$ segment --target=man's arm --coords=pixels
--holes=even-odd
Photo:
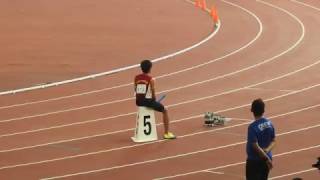
[[[272,135],[271,136],[272,140],[268,147],[267,146],[264,150],[267,154],[269,152],[274,148],[276,139],[275,132],[275,130],[272,124],[271,125],[271,129]],[[270,122],[271,124],[271,121]]]
[[[134,97],[136,94],[136,87],[137,89],[136,77],[134,80]]]
[[[151,79],[150,86],[151,84],[152,98],[153,99],[155,100],[156,99],[155,90],[155,84],[154,79]]]
[[[253,143],[252,144],[252,145],[255,151],[258,153],[259,157],[261,157],[262,160],[266,161],[267,164],[269,169],[272,169],[273,167],[272,162],[271,160],[263,149],[259,146],[257,142]]]
[[[258,142],[254,142],[256,143],[252,143],[252,145],[254,149],[258,154],[261,159],[265,160],[269,158],[266,153],[258,144]]]
[[[263,150],[267,153],[271,151],[272,151],[273,147],[274,149],[275,143],[275,139],[273,139],[273,140],[268,147],[264,148]]]

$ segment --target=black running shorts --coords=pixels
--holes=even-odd
[[[151,108],[159,112],[164,112],[165,109],[163,105],[160,103],[154,100],[144,100],[140,101],[136,101],[136,105],[139,106],[143,106]]]

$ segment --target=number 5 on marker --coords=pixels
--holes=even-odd
[[[144,133],[146,135],[150,135],[151,133],[151,124],[149,120],[151,118],[149,114],[148,116],[144,116],[144,128],[145,126]]]
[[[155,118],[154,110],[150,108],[144,107],[143,108],[142,106],[138,108],[138,111],[136,121],[137,122],[136,125],[134,137],[132,137],[133,141],[136,142],[143,142],[154,141],[158,139]]]

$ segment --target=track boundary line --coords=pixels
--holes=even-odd
[[[292,50],[301,43],[305,35],[305,29],[304,25],[299,18],[287,11],[283,9],[278,7],[280,11],[282,11],[290,16],[294,19],[300,24],[302,31],[300,38],[290,47],[285,51],[284,51],[279,54],[265,60],[259,63],[242,69],[237,71],[220,76],[214,78],[210,80],[221,79],[228,76],[231,76],[240,72],[248,70],[256,67],[274,60],[283,55],[291,51]],[[109,104],[111,104],[114,102],[119,102],[124,100],[117,100],[115,101],[97,104],[75,108],[70,108],[70,109],[51,112],[34,115],[8,119],[4,120],[0,120],[0,123],[13,121],[27,119],[37,117],[41,117],[55,114],[84,109],[101,106]],[[198,83],[194,83],[180,87],[171,89],[170,91],[177,90],[184,88],[186,88],[200,84],[200,82],[196,82]],[[183,102],[183,104],[192,102],[196,102],[193,100],[191,101],[187,101]],[[201,83],[205,83],[209,80],[204,80],[206,81],[201,81]],[[167,91],[162,91],[158,93],[161,93],[168,92],[168,89]],[[180,103],[174,105],[174,106],[181,105]],[[198,100],[202,100],[201,98]],[[171,107],[173,106],[169,106],[167,107]],[[129,98],[125,99],[128,100]],[[277,10],[276,6],[275,7]]]
[[[278,96],[267,99],[264,101],[270,101],[295,94],[297,94],[317,87],[320,86],[320,83],[318,84],[292,92]],[[32,146],[30,146],[22,148],[17,148],[13,150],[19,150],[23,149],[30,148],[38,147],[53,144],[65,142],[68,142],[76,140],[87,139],[91,138],[92,136],[88,137],[85,137],[73,139],[63,140],[55,142],[43,144]],[[230,108],[225,109],[216,111],[218,113],[226,112],[232,110],[243,108],[243,107],[250,106],[250,104],[242,104],[244,105],[237,106]],[[114,116],[106,118],[104,118],[104,120],[114,118],[126,116],[131,115],[133,115],[137,112],[133,112],[133,113],[124,114],[119,116]],[[101,135],[96,135],[92,137],[96,137]],[[103,134],[110,134],[110,132],[106,133]],[[197,115],[198,117],[203,115]],[[1,152],[7,152],[3,150]],[[122,131],[121,129],[120,132]]]
[[[261,88],[256,88],[250,87],[252,88],[246,88],[249,90],[266,91],[273,91],[288,92],[294,92],[295,90],[282,89],[278,90],[280,89],[275,89]]]
[[[192,174],[196,174],[204,172],[209,171],[231,167],[240,165],[245,164],[245,161],[241,161],[243,162],[239,162],[225,165],[212,168],[201,170],[190,172],[182,174],[179,174],[171,176],[162,177],[153,179],[154,180],[158,180],[171,179],[176,177],[187,176]],[[289,151],[282,153],[276,154],[272,157],[279,157],[291,154],[296,153],[303,151],[305,151],[313,149],[320,148],[320,144],[313,146],[306,147],[308,148],[303,148],[290,151]]]
[[[82,154],[75,155],[73,156],[69,156],[47,160],[40,161],[36,162],[26,163],[14,165],[0,167],[0,170],[13,168],[38,164],[48,163],[51,162],[64,160],[93,155],[97,155],[98,154],[127,149],[143,146],[145,145],[159,143],[167,141],[165,140],[159,140],[157,141],[144,143],[131,145],[130,146],[126,146],[99,151]],[[215,129],[204,131],[179,136],[179,139],[207,133],[212,133],[218,131],[220,131],[237,127],[250,124],[252,122],[244,122],[246,123],[241,123],[231,126]],[[319,107],[320,107],[320,104],[316,104],[318,105],[311,106],[304,108],[276,115],[270,116],[270,119],[293,114]],[[295,130],[293,130],[289,132],[295,132]],[[318,124],[316,127],[320,126],[320,124]],[[307,128],[303,128],[301,129],[305,129]]]
[[[289,134],[292,134],[297,132],[306,131],[310,129],[316,128],[320,127],[320,124],[316,124],[318,125],[311,126],[282,133],[279,135],[278,136]],[[284,153],[281,153],[274,156],[283,156],[289,153],[294,153],[302,151],[309,150],[308,148],[314,149],[315,148],[319,148],[320,146],[320,144],[315,145],[317,146],[312,146],[306,147],[302,149],[297,149],[292,151],[288,151]],[[93,173],[97,172],[113,170],[114,169],[118,169],[124,167],[131,167],[131,165],[132,164],[126,164],[122,166],[114,166],[109,168],[105,168],[102,170],[103,169],[94,170],[92,170],[96,172],[91,172]],[[92,171],[82,172],[80,170],[80,173],[78,173],[54,177],[44,178],[47,179],[54,179],[62,177],[67,177],[75,175],[88,174],[88,172],[92,173],[90,172]],[[222,172],[216,172],[211,169],[209,170],[205,170],[201,172],[216,173],[218,174]],[[299,89],[298,91],[292,90],[294,91],[288,90],[289,94],[295,94],[299,93]],[[311,107],[313,108],[318,107],[320,106],[320,104],[315,105],[305,108],[302,109],[306,110],[304,109],[308,109]],[[301,109],[293,111],[289,112],[291,113],[300,112],[303,110]],[[153,163],[157,162],[157,160],[153,159],[149,160],[151,161],[150,163]],[[279,114],[272,117],[276,118],[274,117],[284,116],[284,114]],[[232,144],[230,144],[223,147],[224,148],[228,148],[232,146]],[[171,159],[171,156],[167,157],[166,156],[164,160]],[[136,165],[140,165],[140,163],[141,162],[136,162],[139,164],[134,163],[132,166]],[[174,104],[169,107],[173,107],[176,105],[181,105],[179,104]],[[240,125],[238,123],[236,127],[242,126],[244,123]],[[310,87],[318,87],[319,84],[315,85]],[[121,114],[125,116],[132,113],[127,113],[129,114]],[[274,177],[270,179],[274,179],[273,178],[277,179],[277,177]],[[222,130],[220,129],[216,129],[217,131]],[[243,90],[250,89],[251,88],[247,88]],[[180,120],[178,120],[174,122],[178,122]],[[234,146],[238,146],[240,144],[238,144]],[[189,155],[186,155],[186,157],[189,157]],[[305,171],[309,171],[310,169],[308,170],[303,170]],[[288,74],[292,73],[295,74],[292,72],[288,73]],[[188,117],[187,119],[191,118],[192,117]],[[100,118],[100,120],[103,119],[105,118]],[[156,124],[158,125],[162,124],[161,122],[160,124]],[[149,162],[145,161],[142,161],[149,163]],[[315,64],[319,64],[317,63],[312,63]],[[146,163],[141,163],[141,164],[145,164]],[[116,133],[120,133],[119,131]],[[216,147],[214,148],[218,148],[220,147]],[[159,160],[159,161],[163,161],[161,160],[163,159]],[[0,166],[0,170],[2,169]],[[300,171],[298,172],[302,172],[304,171]],[[291,174],[287,174],[288,176]],[[305,67],[301,68],[304,69]],[[310,65],[309,65],[310,67],[312,66]],[[277,99],[277,97],[274,98]],[[186,102],[189,103],[191,102]],[[191,116],[194,117],[196,116]],[[1,139],[1,134],[0,137]],[[184,136],[187,137],[189,136]],[[198,152],[201,153],[203,152]],[[0,108],[1,110],[1,106]]]
[[[320,8],[318,8],[309,4],[301,2],[302,1],[292,0],[291,1],[297,4],[304,5],[302,6],[308,7],[317,11],[320,11]]]
[[[226,174],[224,172],[210,171],[204,171],[207,173],[216,174],[221,175]]]
[[[33,86],[31,87],[18,89],[0,92],[0,96],[9,94],[13,94],[23,92],[29,91],[46,88],[62,85],[76,82],[95,78],[103,76],[105,76],[121,72],[135,68],[139,67],[139,64],[134,64],[136,65],[132,65],[112,70],[104,72],[81,77],[52,83],[43,85]],[[199,42],[193,45],[175,52],[168,55],[157,58],[152,60],[152,62],[156,63],[184,53],[193,49],[205,43],[213,37],[214,37],[217,32],[219,31],[220,27],[220,22],[216,29],[212,29],[214,30],[205,38]],[[186,2],[191,2],[187,0],[186,0]]]
[[[185,175],[196,174],[193,172],[188,173],[179,175],[170,176],[162,178],[157,178],[156,180],[168,179],[176,177],[185,176]],[[198,173],[202,172],[205,172],[209,170],[209,171],[212,170],[221,169],[219,168],[212,168],[208,169],[200,171],[196,171],[197,173],[200,172]],[[239,162],[241,163],[236,163],[224,166],[224,167],[229,166],[227,167],[232,166],[243,164],[246,162]],[[259,0],[256,0],[260,2],[268,5],[274,7],[273,5]],[[320,145],[316,146],[319,147],[320,147]],[[285,154],[287,153],[282,153]]]
[[[290,176],[304,173],[318,170],[315,168],[311,168],[309,169],[303,170],[296,172],[294,172],[282,175],[269,178],[269,180],[278,179]]]
[[[260,38],[261,35],[263,30],[263,26],[261,20],[255,14],[248,10],[236,4],[225,1],[221,1],[236,7],[237,7],[241,9],[249,14],[254,17],[259,25],[259,31],[254,38],[245,45],[232,52],[217,58],[201,64],[195,66],[171,73],[162,75],[154,78],[156,79],[160,79],[162,78],[171,76],[188,71],[199,68],[204,66],[224,59],[235,54],[252,45],[256,40]],[[0,109],[4,109],[23,106],[28,105],[41,103],[53,101],[56,101],[64,99],[76,97],[85,95],[97,93],[110,90],[124,87],[129,86],[134,84],[132,83],[128,83],[126,84],[120,85],[103,89],[76,94],[68,96],[64,96],[45,100],[29,102],[25,103],[12,105],[4,106],[0,107]],[[128,99],[124,99],[124,101],[132,99],[130,98],[126,98]],[[120,100],[116,101],[119,102],[119,101]]]
[[[82,121],[80,122],[67,124],[45,128],[38,129],[34,130],[19,132],[15,133],[5,134],[0,135],[0,138],[23,134],[30,133],[38,132],[43,131],[60,128],[71,126],[84,124],[96,122],[105,120],[112,119],[120,117],[133,115],[137,112],[130,112],[130,113],[113,116],[106,117],[102,118],[99,118],[91,120]],[[239,91],[252,88],[252,87],[267,83],[287,77],[305,70],[311,68],[316,65],[320,63],[320,59],[317,61],[307,66],[303,67],[299,69],[275,78],[271,79],[258,83],[247,86],[232,90],[228,91],[218,94],[208,97],[208,96],[205,98],[210,98],[217,97],[223,95],[230,94]],[[293,93],[297,91],[288,91],[289,93]],[[175,105],[174,103],[172,106],[174,107]],[[198,115],[196,116],[201,116],[199,115]],[[169,107],[170,107],[170,105],[168,106]],[[0,123],[2,122],[1,120]]]
[[[225,77],[233,75],[256,67],[274,60],[283,55],[289,52],[299,45],[302,41],[305,35],[305,29],[304,24],[300,21],[301,20],[289,12],[284,10],[282,11],[286,13],[294,19],[300,24],[302,30],[300,38],[290,47],[286,50],[274,56],[254,65],[250,66],[247,67],[237,71],[220,76],[214,78],[210,80],[201,81],[201,82],[194,83],[176,88],[171,89],[170,91],[177,90],[179,90],[183,88],[186,88],[208,82],[213,80],[225,78]],[[95,107],[101,106],[114,103],[115,102],[120,102],[125,100],[123,100],[117,100],[115,101],[97,104],[75,108],[71,108],[66,110],[62,110],[53,112],[44,113],[36,115],[21,117],[8,119],[4,120],[0,120],[0,123],[13,121],[25,119],[37,117],[41,117],[50,115],[55,114],[67,112],[76,110],[80,110]],[[160,93],[169,92],[169,90],[165,90],[165,91],[158,92]],[[184,103],[195,102],[193,101],[187,101]],[[130,99],[134,99],[132,98],[127,98],[126,100]],[[177,105],[181,105],[179,104],[174,104]]]
[[[195,151],[187,153],[180,154],[172,156],[168,156],[163,158],[153,159],[145,161],[141,161],[139,162],[122,165],[109,167],[110,168],[105,168],[88,171],[70,174],[68,174],[60,176],[51,177],[47,178],[42,178],[48,180],[53,179],[57,179],[64,178],[81,175],[95,173],[113,170],[115,169],[119,169],[132,166],[146,164],[153,163],[166,160],[184,157],[197,154],[211,151],[221,149],[232,147],[244,144],[247,142],[245,141],[240,141],[242,142],[238,142],[222,146],[212,148],[208,148],[203,150]],[[277,137],[289,134],[297,133],[303,131],[304,131],[315,128],[319,128],[320,124],[316,124],[318,125],[311,126],[304,128],[302,128],[277,134]],[[286,154],[297,152],[297,150],[294,151],[286,152]],[[316,148],[320,147],[320,145],[315,145]]]

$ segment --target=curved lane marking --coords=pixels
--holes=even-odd
[[[52,159],[48,160],[44,160],[40,161],[21,164],[6,166],[0,167],[0,170],[7,169],[9,169],[19,167],[33,165],[58,161],[77,158],[91,155],[95,155],[103,153],[107,153],[109,152],[116,151],[133,148],[135,147],[146,146],[144,145],[159,143],[167,141],[165,140],[159,140],[157,141],[144,143],[132,145],[130,146],[126,146],[115,148],[99,151],[82,154],[75,155]],[[251,121],[246,122],[238,124],[231,126],[210,130],[197,132],[196,133],[186,134],[178,137],[180,138],[178,139],[190,137],[203,134],[210,133],[227,129],[231,129],[236,127],[240,127],[251,123]],[[290,115],[308,110],[320,107],[320,104],[316,104],[318,105],[315,105],[292,111],[281,114],[270,116],[270,119],[273,119],[285,116]],[[320,127],[320,123],[315,126],[311,126],[312,128],[319,127]],[[266,101],[271,101],[275,99],[271,98]],[[305,130],[309,128],[301,128]]]
[[[158,178],[153,179],[155,180],[159,180],[170,179],[178,177],[191,175],[204,172],[209,171],[220,169],[229,168],[227,167],[232,167],[245,164],[244,160],[243,162],[241,162],[230,164],[225,165],[216,167],[215,168],[211,168],[203,170],[195,171],[183,174],[181,174],[170,176]],[[274,157],[278,157],[282,156],[299,152],[315,149],[320,148],[320,144],[318,145],[312,146],[300,149],[298,149],[291,151],[286,152],[274,155]],[[274,179],[278,179],[276,178],[268,178],[269,180]],[[316,170],[315,168],[312,169]]]
[[[220,169],[228,167],[240,165],[246,163],[244,162],[241,162],[237,163],[221,166],[214,168],[207,169],[203,170],[197,171],[181,174],[170,176],[160,178],[156,178],[156,180],[170,179],[172,178],[184,176],[195,174],[207,171]],[[270,6],[275,7],[275,6],[269,3],[268,3],[258,0],[260,2],[266,4]],[[316,145],[318,146],[314,146],[309,148],[305,148],[307,151],[307,149],[311,149],[320,147],[320,145]],[[284,153],[282,154],[286,154],[288,153]],[[276,179],[278,178],[273,178]],[[278,154],[277,156],[279,156]]]
[[[130,146],[126,146],[100,151],[89,153],[84,154],[80,155],[70,156],[63,158],[62,159],[66,159],[79,157],[103,153],[114,151],[136,147],[143,146],[149,144],[160,143],[165,141],[167,140],[160,140],[152,142],[151,142],[132,145]],[[77,140],[88,139],[88,137],[83,137],[85,138],[70,139],[62,141],[55,142],[32,146],[25,147],[0,151],[0,153],[10,152],[15,151],[34,148],[39,147],[67,142],[75,141]],[[320,83],[315,85],[311,86],[292,92],[278,96],[273,97],[266,99],[265,98],[265,102],[273,101],[276,100],[289,96],[297,94],[302,93],[311,89],[320,87]],[[237,127],[250,124],[249,120],[247,122],[227,127],[222,127],[224,128],[210,130],[206,131],[202,131],[185,135],[179,136],[179,139],[193,136],[208,133],[214,132],[220,130],[229,129],[235,127]],[[310,106],[308,107],[282,114],[278,115],[270,116],[270,118],[276,118],[290,114],[296,113],[307,110],[315,108],[320,107],[320,103],[316,105]],[[245,104],[238,106],[221,110],[215,112],[220,113],[225,112],[233,110],[239,109],[250,106],[252,104],[248,103],[250,104]],[[188,118],[182,119],[185,120],[191,119],[194,118],[201,117],[204,115],[196,115],[198,116],[193,116]],[[57,160],[61,160],[59,157],[58,159],[45,161],[46,162],[54,161]],[[181,120],[176,120],[179,121],[183,121]],[[114,133],[118,133],[120,132],[116,132]]]
[[[121,72],[139,67],[140,64],[136,64],[134,65],[133,65],[108,71],[91,75],[81,77],[63,81],[51,83],[49,84],[41,85],[25,88],[0,92],[0,96],[2,95],[13,94],[28,91],[46,88],[57,86],[80,81],[86,80],[99,77]],[[213,31],[210,35],[198,43],[186,48],[173,53],[162,57],[157,58],[152,60],[152,62],[159,62],[170,58],[184,53],[193,49],[205,43],[211,39],[218,32],[220,28],[220,22],[217,27]],[[189,3],[191,1],[185,0]]]
[[[43,178],[47,180],[65,178],[75,176],[88,174],[102,172],[118,169],[135,166],[138,165],[153,163],[161,161],[167,160],[184,157],[197,154],[202,153],[208,152],[220,149],[223,149],[236,146],[245,144],[247,142],[245,141],[241,141],[235,143],[217,147],[204,149],[204,150],[195,151],[187,153],[180,154],[156,159],[147,160],[129,164],[114,166],[111,167],[87,171],[59,176],[52,177],[48,178]],[[310,126],[303,128],[298,129],[277,134],[277,137],[286,135],[291,134],[297,133],[308,130],[318,128],[320,127],[320,124],[315,124],[317,125]],[[319,145],[312,147],[315,148],[319,148],[320,146],[320,145]],[[285,152],[288,153],[290,152]]]
[[[282,11],[290,16],[298,22],[301,27],[302,31],[300,36],[298,40],[290,47],[286,50],[277,55],[273,56],[273,57],[256,64],[250,66],[237,71],[220,76],[207,80],[191,84],[190,84],[180,87],[175,88],[170,90],[166,90],[158,93],[168,92],[174,90],[178,90],[205,83],[215,80],[223,78],[234,75],[241,72],[257,67],[272,61],[285,54],[291,51],[292,50],[301,43],[305,35],[305,28],[301,20],[289,12],[283,9],[282,10]],[[28,116],[21,117],[2,120],[0,120],[0,124],[1,123],[20,120],[46,116],[56,114],[73,111],[86,109],[96,107],[113,104],[113,103],[117,103],[133,99],[134,98],[128,98],[126,99],[118,100],[110,102],[103,103],[91,105],[89,106],[84,106],[76,108],[73,108],[51,112]],[[177,106],[183,104],[194,102],[210,98],[217,96],[218,95],[212,95],[214,96],[209,96],[197,99],[191,100],[168,106],[169,107]],[[226,2],[228,1],[224,1],[222,2]],[[131,112],[134,113],[136,112]]]
[[[240,6],[230,2],[224,1],[225,3],[239,8],[255,18],[255,19],[259,25],[259,30],[254,38],[246,44],[240,48],[236,50],[217,58],[201,64],[188,68],[177,71],[172,73],[166,74],[156,77],[155,78],[155,79],[159,79],[175,75],[181,73],[200,68],[201,67],[211,64],[233,55],[241,51],[250,46],[258,39],[259,39],[263,31],[263,26],[261,21],[255,14],[248,10]],[[112,87],[100,89],[100,90],[89,91],[87,92],[65,96],[43,100],[24,103],[11,105],[0,107],[0,109],[4,109],[18,107],[22,106],[35,104],[53,101],[56,101],[75,97],[92,94],[111,90],[125,87],[134,85],[132,84],[134,83],[126,83],[128,84],[124,84]],[[133,98],[120,100],[114,102],[120,102],[132,99]],[[220,26],[217,27],[220,28]]]
[[[268,99],[269,101],[275,99],[279,98],[280,97],[284,97],[289,95],[298,93],[312,88],[320,86],[318,85],[320,84],[306,88],[305,89],[292,92],[288,93],[289,94],[279,96],[274,98]],[[236,108],[230,108],[226,110],[232,110]],[[241,108],[241,107],[245,107],[243,105],[241,106],[237,106]],[[251,104],[246,104],[248,105],[244,105],[247,106]],[[245,123],[242,125],[246,124],[248,123]],[[222,112],[224,111],[219,111]],[[144,145],[143,143],[142,145]]]
[[[53,179],[61,177],[67,177],[75,175],[86,174],[88,174],[89,172],[82,172],[80,173],[68,175],[60,176],[49,178],[47,179]],[[99,172],[103,170],[107,170],[105,169],[102,169],[98,170]],[[90,174],[92,172],[98,172],[96,171],[91,171],[90,170]],[[169,157],[165,158],[165,159],[169,159],[167,158]],[[318,124],[317,128],[319,126]],[[149,160],[152,161],[154,160]],[[294,93],[296,93],[295,91]],[[126,165],[125,167],[127,167]],[[114,169],[113,167],[112,169]]]
[[[313,9],[317,11],[320,11],[320,8],[318,8],[309,4],[305,3],[295,0],[291,0],[292,2],[305,6]]]
[[[316,168],[311,168],[309,169],[297,171],[291,173],[285,174],[282,175],[269,178],[269,180],[279,179],[284,178],[290,176],[301,174],[313,171],[318,171],[318,169]]]
[[[38,132],[67,127],[72,126],[85,124],[90,123],[107,120],[121,117],[126,116],[132,115],[136,114],[131,112],[131,113],[120,115],[102,118],[95,119],[73,123],[56,126],[45,128],[33,130],[20,132],[0,135],[0,138],[13,136],[25,134]],[[218,94],[214,95],[214,97],[216,97],[229,94],[243,90],[250,89],[253,87],[271,82],[277,80],[287,77],[291,76],[300,72],[306,70],[315,66],[319,64],[320,63],[320,59],[314,63],[291,72],[277,77],[275,78],[264,81],[254,84],[249,85],[244,87],[228,91]],[[118,133],[134,130],[134,128],[130,128],[130,129],[121,130],[113,132],[105,133],[101,135],[98,135],[90,136],[90,138],[93,137],[108,135]],[[196,115],[191,118],[195,118],[202,117],[202,115]],[[171,123],[179,122],[182,120],[178,120],[176,121],[172,121]],[[296,92],[297,91],[286,91],[290,93]],[[156,125],[160,125],[163,123],[160,123]],[[184,120],[188,120],[190,118],[188,118]]]

